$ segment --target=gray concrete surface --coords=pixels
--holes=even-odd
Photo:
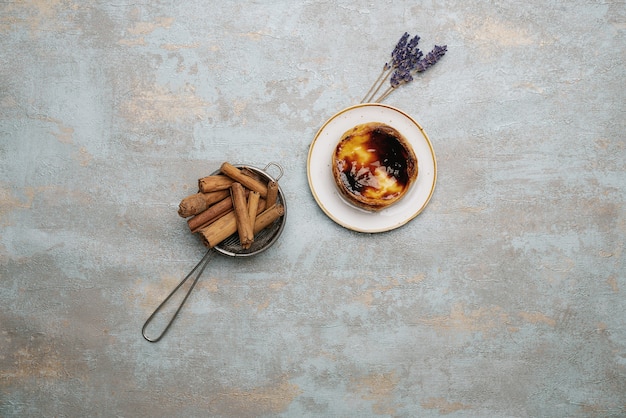
[[[304,416],[599,417],[626,416],[625,135],[626,6],[623,1],[520,1],[363,2],[41,1],[2,2],[0,8],[0,415],[4,417],[50,416],[201,417]],[[439,64],[385,100],[412,115],[430,135],[438,160],[437,188],[427,209],[403,228],[380,234],[362,234],[337,226],[319,209],[307,186],[306,163],[309,146],[320,125],[336,112],[361,100],[403,31],[422,36],[422,49],[446,43],[450,51]],[[158,344],[146,343],[139,330],[159,302],[206,252],[176,213],[179,200],[195,190],[197,179],[215,170],[224,161],[262,166],[274,160],[286,168],[282,183],[290,210],[280,241],[268,251],[248,260],[215,256],[170,333]]]

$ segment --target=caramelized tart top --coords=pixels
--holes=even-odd
[[[392,127],[380,122],[372,122],[358,125],[343,134],[341,139],[335,149],[332,159],[332,165],[335,182],[340,191],[350,202],[363,209],[375,211],[388,207],[402,198],[416,179],[418,170],[416,156],[410,144],[402,134]]]

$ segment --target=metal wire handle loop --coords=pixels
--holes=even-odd
[[[142,336],[148,341],[154,343],[158,342],[167,332],[185,303],[207,265],[211,255],[213,252],[210,248],[207,252],[195,267],[190,271],[161,303],[154,311],[146,321],[142,328]],[[194,273],[197,269],[199,271],[193,280],[193,282],[178,307],[161,333],[155,338],[151,338],[146,335],[146,329],[149,324],[168,301]]]
[[[273,162],[271,162],[267,164],[263,170],[265,173],[270,174],[268,173],[267,172],[269,167],[273,166],[277,168],[278,169],[280,174],[276,177],[275,176],[274,180],[277,181],[283,176],[284,172],[284,170],[282,166],[277,163]]]

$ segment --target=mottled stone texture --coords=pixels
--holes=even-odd
[[[626,8],[623,1],[310,1],[302,2],[19,0],[0,4],[0,415],[4,417],[50,416],[205,417],[299,416],[617,417],[626,415],[626,279],[624,262],[626,169]],[[428,208],[415,219],[396,231],[371,235],[352,232],[333,223],[320,211],[308,188],[305,168],[309,144],[324,121],[336,112],[361,100],[404,31],[421,35],[423,49],[447,43],[449,51],[442,61],[385,100],[412,115],[429,134],[438,158],[438,185]],[[289,205],[288,222],[280,240],[268,252],[244,260],[215,255],[170,333],[156,345],[141,337],[141,325],[160,301],[206,252],[176,213],[180,199],[196,191],[197,179],[217,169],[223,161],[262,166],[273,160],[285,166],[281,183]]]

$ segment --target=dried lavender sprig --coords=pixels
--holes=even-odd
[[[391,84],[375,102],[381,102],[398,87],[403,84],[410,83],[413,79],[413,73],[423,72],[438,62],[441,57],[447,52],[447,45],[439,46],[435,45],[435,47],[423,58],[412,61],[404,61],[404,66],[397,68],[391,78],[390,83]]]
[[[393,70],[403,65],[406,60],[411,59],[416,49],[418,52],[417,45],[419,43],[420,37],[416,35],[411,40],[409,33],[405,32],[401,37],[391,54],[391,62],[385,63],[381,72],[375,82],[370,88],[368,92],[362,100],[361,103],[367,101],[371,101],[390,76]]]

